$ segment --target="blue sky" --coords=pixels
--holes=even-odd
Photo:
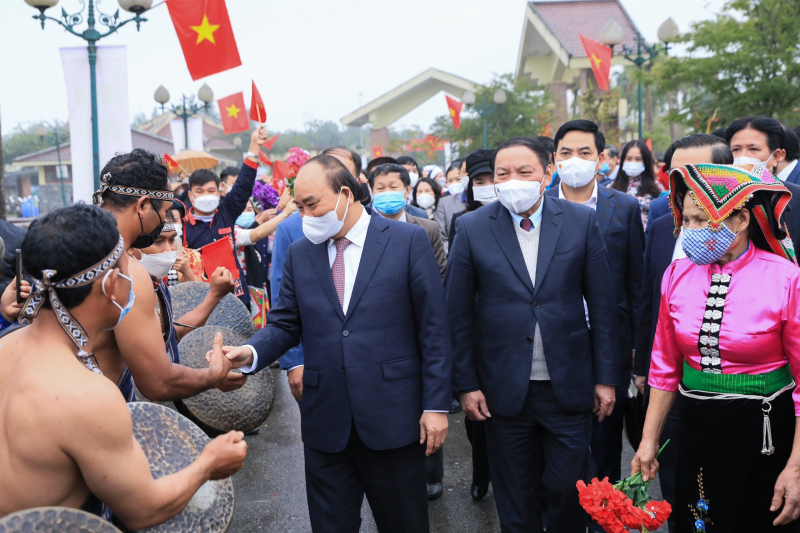
[[[364,104],[432,66],[483,83],[493,74],[511,72],[515,66],[526,1],[522,0],[228,0],[227,4],[244,66],[192,83],[165,5],[151,11],[139,34],[131,24],[103,43],[128,46],[130,111],[150,113],[154,106],[153,93],[163,83],[174,97],[195,93],[205,81],[219,98],[243,90],[249,102],[250,79],[256,80],[269,114],[268,128],[274,131],[301,127],[307,119],[337,120],[359,107],[359,94]],[[0,21],[0,111],[5,132],[19,123],[68,118],[65,85],[58,48],[82,43],[50,22],[44,30],[30,17],[37,12],[21,0],[3,0]],[[708,18],[722,6],[722,0],[621,0],[648,40],[655,41],[657,28],[670,15],[684,31],[692,21]],[[439,95],[395,124],[427,127],[435,116],[447,113],[443,98]],[[68,12],[81,6],[78,0],[63,0],[47,13],[55,17],[63,6]],[[102,0],[100,8],[112,13],[118,8],[116,0]]]

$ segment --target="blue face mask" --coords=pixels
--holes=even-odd
[[[135,298],[132,282],[132,278],[120,273],[119,277],[123,278],[129,281],[130,285],[129,298],[124,308],[115,301],[111,300],[114,305],[120,309],[120,315],[118,321],[113,327],[105,329],[105,331],[110,331],[119,326],[125,316],[127,315],[134,304]],[[102,283],[102,290],[104,295],[108,297],[105,287],[105,283],[106,279],[113,270],[109,270],[104,277]]]
[[[246,229],[250,228],[253,224],[255,220],[255,212],[244,212],[235,220],[235,225]]]
[[[714,263],[724,256],[734,241],[737,235],[732,231],[723,223],[717,232],[708,227],[697,229],[682,228],[683,238],[682,246],[684,251],[689,259],[696,264],[701,265],[706,265]]]
[[[373,194],[374,206],[381,214],[392,216],[400,212],[405,206],[405,191],[390,191]]]
[[[606,163],[603,163],[599,171],[599,172],[604,174],[608,174],[609,170],[609,165],[606,161]]]

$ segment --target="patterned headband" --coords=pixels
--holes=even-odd
[[[50,303],[61,327],[78,349],[77,357],[87,368],[102,375],[94,355],[86,352],[85,348],[88,343],[86,332],[61,303],[57,296],[56,289],[69,289],[81,287],[91,283],[117,263],[124,249],[124,239],[120,236],[117,246],[107,257],[91,267],[65,280],[53,282],[52,277],[56,275],[58,271],[49,269],[43,270],[41,279],[34,279],[31,289],[31,293],[25,304],[20,320],[20,324],[30,324],[38,314],[44,302],[45,297],[49,298]]]
[[[174,200],[174,195],[172,191],[152,190],[140,188],[121,185],[110,185],[111,173],[106,173],[101,180],[101,188],[93,194],[93,203],[97,206],[102,206],[103,202],[103,194],[109,190],[118,194],[143,197],[144,196],[154,198],[160,200]]]
[[[173,223],[165,223],[162,229],[162,232],[167,231],[175,231],[177,232],[178,225]]]

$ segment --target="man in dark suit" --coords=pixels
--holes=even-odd
[[[591,417],[593,409],[601,419],[611,414],[614,403],[614,387],[621,378],[614,290],[603,240],[594,210],[555,198],[541,196],[550,180],[546,172],[550,156],[536,140],[518,137],[500,145],[493,160],[494,182],[499,201],[459,217],[446,278],[447,303],[454,357],[454,388],[460,392],[465,413],[474,420],[487,420],[487,439],[495,499],[503,532],[542,531],[542,519],[538,501],[546,493],[548,505],[548,529],[562,533],[585,531],[585,515],[575,494],[575,481],[586,478],[590,470]],[[590,333],[586,320],[584,298],[592,326]]]
[[[641,300],[639,309],[634,367],[637,388],[647,397],[646,382],[649,369],[652,346],[657,324],[661,297],[661,285],[663,274],[673,260],[686,257],[682,247],[682,240],[675,237],[675,222],[670,212],[656,219],[651,218],[648,225],[648,237],[645,250]],[[673,142],[667,152],[669,157],[664,160],[668,168],[678,168],[685,165],[709,163],[720,164],[733,164],[733,156],[727,145],[718,137],[706,134],[693,134]],[[672,440],[659,457],[660,469],[659,474],[664,500],[675,501],[675,478],[680,421],[677,409],[672,409],[667,419],[661,438],[663,444],[668,439]],[[671,532],[675,530],[674,520],[670,519],[669,526]]]
[[[794,130],[782,126],[785,133],[785,141],[782,147],[785,151],[785,158],[777,165],[776,169],[779,174],[775,175],[785,183],[790,183],[800,186],[800,165],[798,165],[798,159],[800,159],[800,140]]]
[[[360,511],[365,493],[380,532],[423,532],[429,530],[425,481],[425,457],[440,449],[446,436],[451,384],[451,351],[446,335],[448,329],[443,287],[434,255],[425,231],[415,225],[398,223],[370,213],[360,204],[362,188],[340,161],[330,155],[319,155],[301,167],[294,190],[306,238],[292,243],[287,253],[278,304],[270,313],[267,324],[244,347],[224,348],[228,357],[246,372],[261,371],[302,339],[305,353],[302,396],[300,400],[302,437],[305,447],[307,497],[313,532],[358,531],[361,522]]]
[[[548,190],[548,196],[562,199],[594,209],[610,262],[611,278],[615,295],[619,342],[620,378],[615,390],[616,400],[613,413],[602,422],[593,419],[591,448],[600,478],[607,477],[611,480],[621,479],[621,464],[624,411],[627,400],[627,389],[630,384],[636,324],[636,316],[639,305],[644,247],[644,232],[639,205],[633,196],[599,185],[595,177],[603,163],[605,139],[595,123],[585,120],[573,120],[561,126],[555,136],[555,164],[562,178],[559,188]]]

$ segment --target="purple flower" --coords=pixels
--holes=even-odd
[[[279,192],[269,185],[261,181],[257,181],[254,187],[253,194],[253,198],[261,205],[263,209],[270,209],[275,207],[278,205],[280,197]]]

